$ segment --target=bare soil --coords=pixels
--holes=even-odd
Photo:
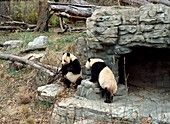
[[[37,96],[38,95],[37,90],[36,92],[38,86],[37,86],[35,81],[36,73],[35,69],[29,67],[25,69],[19,70],[12,70],[7,61],[0,60],[0,124],[49,124],[51,115],[53,109],[54,103],[47,102],[43,101],[40,101]],[[75,91],[75,90],[71,88],[72,89],[66,89],[64,93],[62,93],[60,97],[56,99],[56,104],[63,99],[72,95]],[[51,36],[54,39],[58,39],[63,36],[60,36],[55,34]]]

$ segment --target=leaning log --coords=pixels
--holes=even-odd
[[[39,65],[41,64],[36,64],[35,62],[25,59],[21,57],[10,54],[0,54],[0,59],[4,60],[8,60],[14,62],[19,62],[20,63],[29,65],[33,67],[46,73],[50,75],[50,76],[54,76],[55,74],[55,73],[46,68],[42,66]]]
[[[63,32],[58,32],[62,34],[63,33],[67,31],[68,29],[70,32],[73,31],[69,26],[70,25],[68,25],[63,22],[63,18],[68,18],[69,20],[70,21],[76,23],[78,21],[84,21],[85,22],[87,18],[88,17],[74,16],[73,16],[67,13],[63,12],[59,13],[56,13],[57,17],[58,15],[60,27],[62,31]]]

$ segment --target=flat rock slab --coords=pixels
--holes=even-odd
[[[55,84],[51,84],[39,87],[38,87],[37,91],[39,92],[39,98],[40,100],[45,101],[54,102],[56,98],[60,93],[64,91],[64,86],[60,85],[62,84],[57,83]]]
[[[127,96],[115,96],[114,98],[114,102],[111,104],[103,103],[104,99],[96,100],[87,100],[86,98],[82,97],[76,97],[68,98],[63,101],[62,101],[57,105],[55,105],[52,115],[51,122],[51,124],[61,123],[63,124],[67,123],[71,124],[75,124],[87,119],[91,121],[83,121],[84,124],[92,124],[92,123],[100,121],[101,122],[110,123],[115,121],[115,119],[121,121],[129,121],[129,123],[141,123],[145,118],[147,122],[152,122],[152,124],[157,124],[161,122],[166,123],[170,123],[170,100],[169,102],[170,96],[170,91],[155,89],[149,89],[147,90],[138,90],[134,91]],[[149,90],[149,95],[148,93]]]

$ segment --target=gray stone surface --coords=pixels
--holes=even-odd
[[[3,46],[9,49],[18,48],[16,47],[21,47],[23,45],[23,41],[19,40],[9,40],[11,41],[7,41],[3,43]]]
[[[124,55],[130,54],[132,52],[133,54],[133,48],[140,47],[146,48],[150,47],[155,48],[170,48],[170,11],[170,7],[160,4],[148,4],[138,8],[134,7],[112,6],[102,7],[94,11],[91,17],[87,19],[87,37],[88,57],[95,57],[102,58],[113,71],[115,75],[116,79],[119,79],[119,70],[118,63],[120,58]],[[168,69],[164,71],[169,71]]]
[[[48,44],[48,37],[46,36],[40,36],[36,38],[33,40],[33,41],[28,43],[28,47],[31,48],[40,47],[44,46]]]
[[[113,122],[113,119],[121,120],[122,119],[127,119],[131,122],[128,123],[141,123],[143,118],[151,118],[150,120],[153,124],[164,123],[170,123],[170,104],[168,100],[169,98],[170,100],[170,91],[165,89],[147,89],[143,90],[139,89],[134,90],[134,87],[133,89],[133,93],[130,89],[128,96],[124,95],[125,96],[115,96],[114,98],[114,102],[111,104],[104,103],[102,99],[98,100],[89,100],[85,99],[69,98],[63,101],[62,101],[57,105],[55,105],[52,115],[51,122],[51,124],[61,123],[62,124],[67,124],[65,123],[74,124],[81,123],[81,122],[86,124],[100,121],[101,122],[109,123]]]
[[[62,84],[57,83],[55,84],[51,84],[39,87],[38,88],[37,90],[39,94],[39,96],[38,96],[40,100],[45,101],[52,102],[53,103],[58,95],[64,91],[64,86],[60,85]]]
[[[109,7],[102,7],[96,10],[91,17],[87,19],[87,41],[88,53],[87,57],[98,57],[103,59],[109,66],[113,71],[116,76],[117,81],[119,78],[119,59],[121,55],[126,54],[132,52],[132,47],[137,47],[142,46],[142,47],[165,48],[170,48],[170,7],[164,5],[158,4],[148,4],[139,8],[129,7],[119,7],[115,6]],[[76,93],[74,97],[62,101],[57,105],[55,105],[52,115],[51,124],[61,123],[62,124],[73,124],[73,123],[77,124],[81,123],[88,124],[99,122],[109,123],[113,122],[113,119],[119,120],[128,119],[130,122],[135,124],[144,123],[143,120],[148,119],[152,124],[165,123],[170,123],[170,90],[165,88],[163,89],[149,88],[141,89],[133,87],[134,89],[128,88],[128,95],[126,92],[126,87],[123,85],[118,85],[118,91],[111,104],[104,103],[104,99],[100,97],[100,90],[95,84],[90,82],[86,80],[83,80],[81,85],[78,88]]]
[[[75,94],[75,97],[80,98],[78,97],[83,97],[87,99],[94,100],[96,100],[101,99],[99,86],[98,85],[97,83],[94,83],[87,80],[82,80],[81,85],[79,85]]]

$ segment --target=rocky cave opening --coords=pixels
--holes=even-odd
[[[166,48],[161,48],[141,47],[133,47],[131,52],[127,54],[122,55],[119,59],[119,83],[125,83],[125,73],[123,72],[126,72],[126,76],[128,76],[127,80],[127,84],[130,86],[135,86],[144,88],[148,87],[152,88],[170,88],[170,49]]]

